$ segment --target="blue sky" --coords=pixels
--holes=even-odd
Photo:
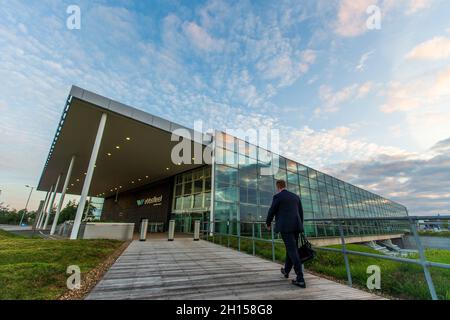
[[[429,214],[450,209],[450,64],[450,2],[443,0],[378,0],[238,1],[3,1],[0,7],[0,145],[0,201],[18,209],[25,205],[27,191],[24,185],[37,183],[66,97],[72,83],[192,128],[194,120],[203,120],[206,126],[219,129],[236,128],[272,128],[280,130],[283,154],[406,205],[413,214]],[[77,4],[81,11],[81,30],[69,30],[66,26],[67,6]],[[381,11],[381,30],[369,30],[366,25],[368,6],[376,4]],[[36,207],[43,194],[35,193],[30,207]]]

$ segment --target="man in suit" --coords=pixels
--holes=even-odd
[[[289,277],[289,273],[293,267],[297,276],[295,280],[291,280],[293,284],[303,288],[307,287],[306,286],[302,270],[302,264],[298,252],[298,245],[299,233],[303,231],[303,211],[300,198],[295,194],[286,190],[286,183],[283,179],[276,182],[277,193],[273,196],[273,200],[267,216],[266,223],[268,229],[270,230],[273,219],[275,216],[275,232],[280,233],[286,248],[286,256],[285,267],[281,269],[281,273],[287,278]]]

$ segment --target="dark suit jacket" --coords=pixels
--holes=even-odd
[[[299,232],[303,232],[303,211],[301,201],[299,197],[295,194],[286,190],[283,190],[277,194],[273,196],[273,200],[267,216],[266,224],[270,226],[275,216],[275,232],[286,233]]]

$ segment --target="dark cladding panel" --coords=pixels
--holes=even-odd
[[[113,222],[131,222],[136,224],[136,228],[139,228],[140,221],[144,218],[148,219],[149,223],[154,222],[160,222],[165,224],[165,229],[167,224],[172,200],[172,179],[169,178],[134,190],[131,190],[119,195],[117,203],[115,197],[105,198],[101,220]]]

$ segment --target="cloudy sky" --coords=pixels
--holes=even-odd
[[[450,210],[450,0],[406,0],[188,1],[132,1],[128,0],[106,1],[23,1],[9,0],[0,4],[0,179],[1,201],[15,208],[24,208],[27,194],[24,184],[37,185],[70,85],[74,84],[190,127],[201,118],[206,126],[224,130],[228,128],[272,128],[280,130],[282,153],[293,159],[353,183],[406,205],[412,214],[430,214]],[[81,11],[81,30],[71,30],[66,27],[68,5],[78,5]],[[31,208],[35,208],[44,194],[34,193]],[[380,28],[376,28],[377,8],[381,19]]]

